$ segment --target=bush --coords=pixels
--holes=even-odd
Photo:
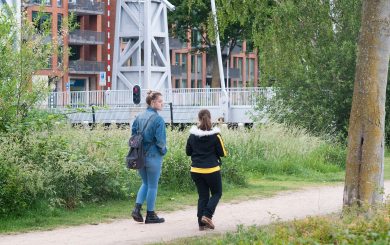
[[[26,127],[9,131],[0,137],[0,190],[0,216],[19,213],[35,206],[74,208],[86,202],[96,202],[114,199],[123,199],[135,197],[141,182],[137,172],[126,169],[124,159],[128,149],[127,143],[130,133],[129,129],[116,129],[100,127],[90,128],[73,128],[63,124],[50,123],[42,119],[44,123],[31,127],[38,131],[32,132]],[[229,156],[223,159],[222,176],[224,184],[243,186],[247,184],[247,173],[259,174],[264,176],[279,175],[292,175],[315,179],[323,178],[329,174],[342,171],[345,153],[342,147],[309,135],[298,129],[291,130],[279,125],[270,125],[248,129],[230,130],[222,128],[222,134]],[[190,159],[185,153],[186,141],[189,135],[188,131],[167,130],[168,152],[164,159],[160,183],[161,188],[174,191],[193,191],[194,185],[190,176]]]
[[[9,133],[1,138],[0,145],[1,164],[2,186],[0,196],[1,211],[0,216],[10,212],[15,213],[38,204],[42,205],[42,201],[49,207],[63,206],[69,208],[74,208],[86,201],[98,201],[116,198],[121,199],[129,197],[138,187],[139,180],[135,177],[136,173],[128,171],[125,167],[123,157],[126,151],[125,137],[118,137],[122,132],[114,131],[74,129],[61,125],[52,131],[45,131],[34,133],[28,132],[21,138],[19,130],[13,134]],[[9,205],[9,200],[13,200],[13,205]],[[108,139],[111,135],[116,137]],[[8,208],[12,207],[13,211]]]

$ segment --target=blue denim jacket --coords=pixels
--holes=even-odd
[[[146,123],[150,116],[155,116],[149,122],[143,133],[143,139],[144,149],[147,150],[146,156],[153,157],[161,156],[165,155],[167,151],[166,144],[166,134],[165,123],[163,119],[157,112],[157,111],[150,107],[148,107],[146,111],[138,115],[132,125],[132,135],[136,134],[138,129],[141,131]]]

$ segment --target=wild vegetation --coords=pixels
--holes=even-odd
[[[317,181],[341,180],[345,164],[345,137],[351,103],[353,78],[355,71],[357,35],[360,24],[361,0],[331,1],[255,1],[227,1],[221,0],[217,3],[224,10],[220,12],[222,36],[224,30],[239,30],[244,26],[246,31],[242,36],[259,49],[263,85],[274,86],[276,93],[275,99],[258,104],[261,110],[265,104],[272,119],[282,124],[258,125],[251,129],[223,130],[222,134],[230,154],[222,163],[224,185],[247,188],[249,178],[277,179],[289,177]],[[45,67],[55,47],[44,41],[45,36],[26,23],[23,32],[3,8],[0,17],[0,213],[2,220],[17,219],[32,210],[39,210],[41,219],[49,212],[57,214],[65,210],[73,210],[84,205],[94,203],[108,203],[113,200],[128,200],[134,198],[139,182],[136,172],[127,170],[123,162],[127,149],[128,129],[102,128],[74,128],[61,121],[61,116],[48,114],[35,109],[47,92],[47,84],[32,82],[35,71]],[[239,229],[238,234],[228,234],[216,243],[312,243],[388,243],[389,221],[389,209],[387,205],[378,215],[367,221],[363,217],[357,221],[322,218],[312,218],[287,224],[276,224],[268,228]],[[162,190],[171,193],[185,193],[193,191],[193,184],[189,176],[190,159],[184,154],[184,147],[188,132],[168,131],[168,154],[165,159],[161,181]],[[182,4],[196,3],[208,10],[204,1],[188,0]],[[181,18],[191,9],[184,5]],[[389,143],[390,127],[386,126],[386,136]],[[211,25],[204,21],[208,18],[202,18],[201,25]],[[249,22],[253,22],[251,34],[248,27]],[[233,40],[228,36],[224,36],[224,41]],[[238,28],[232,29],[231,24]]]
[[[136,172],[127,170],[124,164],[124,157],[128,149],[127,142],[130,130],[99,127],[92,130],[88,128],[73,128],[65,124],[45,123],[46,130],[34,131],[25,130],[22,137],[19,131],[0,136],[0,176],[2,187],[0,193],[0,215],[4,217],[21,214],[27,210],[39,206],[53,208],[61,207],[71,209],[86,203],[134,198],[140,180]],[[341,180],[335,174],[343,170],[345,155],[343,147],[322,139],[308,135],[305,131],[297,129],[292,130],[279,125],[270,125],[244,129],[233,130],[223,129],[222,133],[229,153],[222,166],[224,182],[229,185],[246,187],[249,173],[270,178],[274,176],[295,176],[301,178],[316,180]],[[162,188],[175,192],[188,192],[193,190],[194,186],[189,174],[190,159],[185,154],[184,148],[188,135],[188,131],[168,131],[168,154],[164,159],[161,183]]]
[[[389,203],[377,209],[375,213],[369,219],[363,215],[357,215],[353,209],[341,218],[337,215],[332,215],[320,217],[310,217],[300,220],[285,222],[276,221],[271,225],[259,227],[254,226],[245,228],[239,225],[236,232],[231,232],[218,236],[209,236],[201,238],[181,239],[167,244],[175,245],[182,244],[200,245],[213,244],[240,244],[244,245],[249,244],[311,244],[389,244],[390,240],[389,236],[390,224],[390,204]]]

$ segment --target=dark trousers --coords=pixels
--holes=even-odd
[[[198,202],[198,209],[197,213],[199,225],[203,225],[200,220],[203,215],[211,219],[215,211],[217,205],[222,195],[222,185],[221,172],[217,170],[217,172],[206,174],[195,173],[191,172],[191,176],[196,185],[199,197]],[[209,196],[211,191],[211,197]]]

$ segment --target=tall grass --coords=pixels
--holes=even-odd
[[[296,220],[288,222],[276,222],[268,226],[258,227],[254,226],[246,228],[240,225],[235,233],[230,232],[223,235],[211,237],[210,236],[199,239],[192,238],[180,239],[167,244],[226,244],[240,244],[244,245],[249,244],[308,244],[390,244],[390,238],[389,234],[390,228],[390,206],[388,202],[387,204],[379,208],[368,218],[364,215],[358,215],[354,213],[347,214],[341,218],[336,215],[319,217],[310,217],[300,220]]]
[[[328,140],[312,136],[304,130],[295,128],[288,128],[279,124],[271,124],[252,128],[233,131],[223,132],[226,143],[231,155],[226,161],[231,162],[242,168],[247,172],[259,174],[270,177],[277,175],[289,175],[307,178],[308,176],[314,180],[321,180],[330,176],[334,173],[339,172],[344,168],[345,156],[345,152],[344,147]]]
[[[92,130],[88,128],[76,128],[60,124],[49,130],[37,132],[11,133],[0,135],[0,216],[20,214],[24,211],[37,206],[52,208],[59,207],[74,208],[86,202],[96,202],[114,199],[125,199],[134,198],[140,183],[140,179],[136,171],[126,170],[124,163],[124,158],[128,150],[127,142],[130,132],[128,128],[111,128],[97,127]],[[345,154],[343,147],[322,139],[310,136],[302,130],[285,128],[281,125],[270,125],[247,129],[230,130],[222,128],[222,136],[230,155],[223,160],[222,173],[224,184],[244,186],[247,182],[248,173],[265,176],[294,176],[316,180],[327,178],[342,170]],[[160,182],[163,189],[175,191],[193,191],[194,186],[189,174],[190,158],[185,155],[185,146],[189,133],[187,129],[183,131],[167,130],[168,152],[164,159],[163,168]]]

